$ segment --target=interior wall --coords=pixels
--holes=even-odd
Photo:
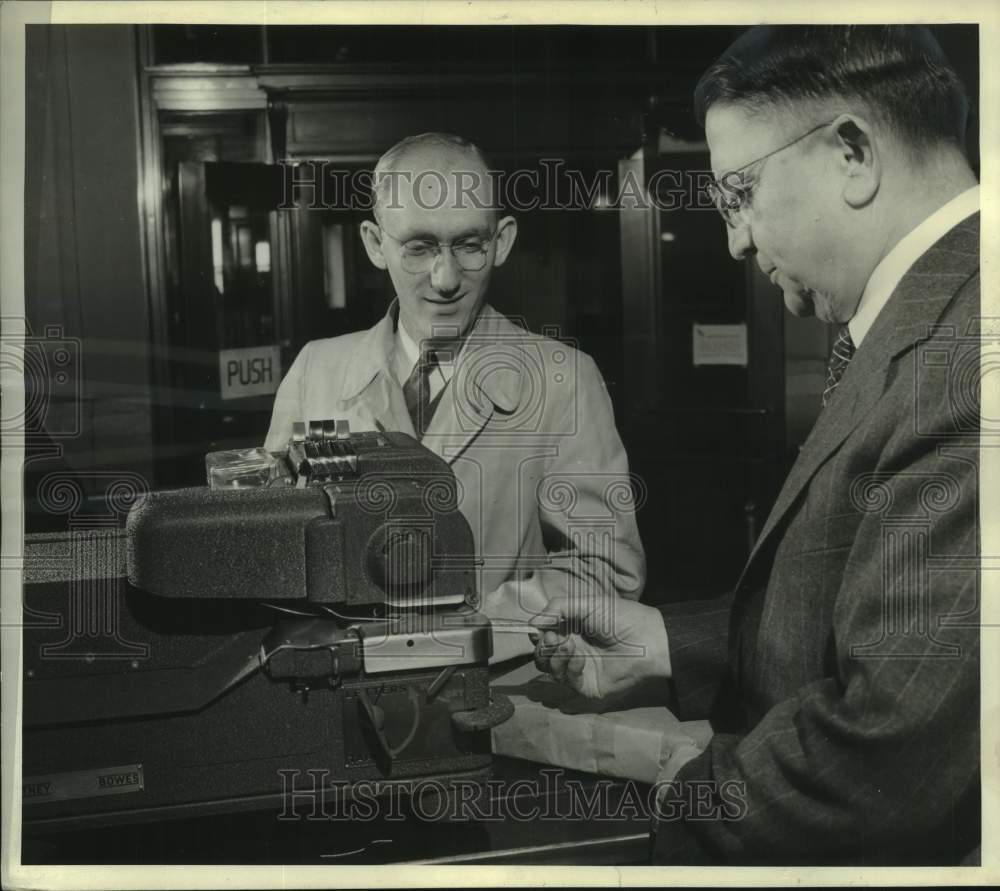
[[[79,357],[78,373],[63,389],[50,382],[50,391],[62,394],[49,409],[44,435],[63,450],[60,458],[35,458],[27,468],[29,479],[66,466],[76,471],[149,473],[151,443],[148,310],[143,264],[138,189],[138,139],[134,29],[129,26],[28,26],[26,36],[25,278],[27,323],[35,336],[65,337]],[[79,412],[78,435],[62,435],[72,428],[74,412]]]
[[[785,311],[784,318],[785,373],[785,432],[785,443],[789,461],[793,460],[817,419],[822,406],[822,395],[825,384],[826,368],[830,351],[830,327],[813,317],[799,318]],[[782,300],[776,289],[775,299]]]

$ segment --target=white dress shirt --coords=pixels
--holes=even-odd
[[[956,196],[920,223],[896,244],[874,269],[866,285],[853,318],[847,324],[855,347],[859,346],[876,318],[903,277],[913,264],[936,242],[957,224],[980,209],[980,192],[978,183]]]

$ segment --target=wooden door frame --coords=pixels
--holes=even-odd
[[[267,112],[267,97],[248,66],[231,65],[158,67],[154,64],[152,32],[148,26],[136,25],[137,98],[139,125],[138,156],[141,233],[147,304],[149,308],[150,386],[154,442],[175,441],[174,419],[169,406],[170,372],[170,333],[163,191],[163,137],[159,113],[166,111],[197,113]],[[283,291],[276,295],[275,306],[288,307],[291,293]],[[287,275],[275,276],[275,287],[284,288],[290,284]],[[287,255],[286,236],[278,244],[283,257]],[[265,140],[270,145],[270,133]]]

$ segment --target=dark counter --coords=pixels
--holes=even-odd
[[[416,781],[408,791],[377,798],[371,794],[348,802],[333,796],[301,796],[292,803],[259,811],[54,833],[25,829],[22,845],[23,864],[324,864],[456,863],[565,864],[639,864],[649,862],[649,786],[500,756],[486,785],[469,783],[455,787],[434,778]]]

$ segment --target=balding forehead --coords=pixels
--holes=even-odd
[[[457,208],[493,208],[493,185],[490,172],[477,152],[466,148],[448,145],[421,146],[405,147],[385,165],[376,169],[376,186],[379,205],[386,206],[414,201],[422,208],[452,207]]]
[[[460,146],[448,143],[440,142],[404,146],[381,161],[376,169],[380,172],[405,172],[414,176],[422,171],[431,170],[443,173],[459,170],[472,170],[484,176],[488,171],[480,154],[471,146]]]

